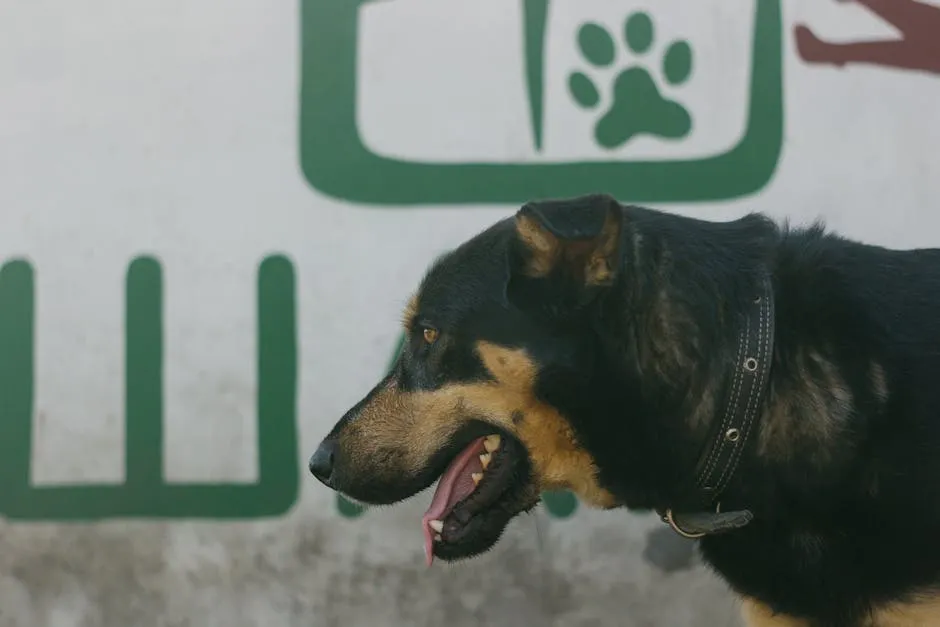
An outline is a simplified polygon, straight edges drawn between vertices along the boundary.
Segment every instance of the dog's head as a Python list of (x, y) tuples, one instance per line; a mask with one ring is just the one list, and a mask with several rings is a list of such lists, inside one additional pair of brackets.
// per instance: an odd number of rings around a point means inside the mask
[(623, 208), (609, 196), (591, 196), (568, 200), (526, 204), (514, 217), (496, 224), (438, 260), (427, 273), (404, 314), (405, 343), (389, 374), (341, 418), (310, 459), (310, 470), (326, 485), (366, 504), (390, 504), (410, 497), (441, 479), (424, 523), (428, 554), (450, 560), (475, 555), (493, 546), (512, 517), (535, 506), (543, 489), (569, 489), (590, 505), (607, 508), (621, 504), (598, 476), (597, 461), (581, 427), (610, 385), (612, 373), (599, 370), (601, 346), (592, 329), (592, 309), (619, 280), (624, 226)]

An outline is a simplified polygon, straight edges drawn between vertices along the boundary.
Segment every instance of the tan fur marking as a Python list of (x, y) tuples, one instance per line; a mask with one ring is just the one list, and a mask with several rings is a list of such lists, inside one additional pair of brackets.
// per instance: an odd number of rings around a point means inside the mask
[(633, 262), (636, 267), (641, 267), (643, 259), (643, 235), (634, 227), (631, 234), (632, 236), (633, 258)]
[[(858, 627), (922, 627), (940, 625), (940, 594), (908, 602), (894, 604), (876, 609), (868, 619)], [(743, 598), (742, 615), (748, 627), (808, 627), (808, 623), (804, 620), (782, 615), (774, 615), (766, 605), (752, 599)]]
[[(680, 387), (687, 386), (688, 382), (685, 378), (693, 371), (700, 352), (699, 328), (694, 318), (686, 310), (665, 285), (668, 281), (664, 277), (668, 274), (671, 263), (671, 254), (665, 250), (662, 254), (663, 259), (657, 271), (661, 276), (651, 279), (663, 285), (656, 289), (652, 305), (641, 319), (637, 349), (640, 355), (640, 363), (653, 370), (658, 378)], [(701, 413), (690, 409), (691, 413)], [(698, 394), (699, 390), (691, 391)]]
[(516, 230), (520, 239), (531, 253), (527, 263), (526, 274), (535, 277), (543, 277), (548, 275), (555, 266), (560, 255), (561, 247), (559, 240), (540, 225), (536, 219), (530, 216), (517, 216), (516, 221)]
[(589, 259), (585, 269), (585, 283), (588, 285), (601, 285), (608, 284), (613, 280), (614, 272), (609, 263), (608, 258), (598, 253), (593, 253)]
[[(393, 382), (374, 394), (370, 401), (340, 434), (341, 445), (352, 457), (358, 473), (399, 474), (417, 474), (466, 422), (476, 418), (485, 420), (516, 436), (526, 446), (540, 489), (571, 489), (588, 505), (604, 508), (617, 506), (616, 498), (597, 484), (596, 468), (591, 456), (577, 443), (568, 422), (553, 408), (539, 401), (532, 392), (537, 368), (524, 350), (507, 348), (482, 342), (477, 345), (478, 353), (495, 380), (486, 382), (453, 384), (430, 392), (401, 392)], [(524, 420), (517, 420), (520, 412), (524, 415)]]
[(688, 425), (697, 433), (709, 425), (714, 417), (715, 397), (714, 387), (708, 384), (701, 392), (697, 394), (697, 398), (693, 399), (694, 406), (689, 415)]
[(409, 329), (413, 326), (418, 309), (418, 299), (417, 295), (412, 295), (404, 308), (402, 315), (402, 324), (405, 329)]
[(647, 320), (647, 339), (657, 357), (651, 361), (661, 378), (674, 378), (679, 372), (688, 372), (693, 364), (689, 349), (698, 350), (698, 330), (691, 316), (677, 306), (665, 287), (658, 292), (652, 311)]
[(872, 388), (876, 397), (882, 404), (886, 402), (889, 394), (886, 376), (883, 366), (876, 361), (872, 360), (870, 364), (870, 377)]
[(838, 437), (853, 410), (854, 400), (852, 393), (838, 369), (832, 362), (816, 349), (799, 348), (796, 354), (794, 363), (799, 375), (792, 380), (772, 382), (768, 393), (769, 409), (761, 424), (758, 453), (782, 461), (787, 459), (796, 448), (812, 451), (811, 457), (825, 461), (833, 441)]
[(620, 222), (615, 212), (608, 212), (605, 218), (605, 222), (600, 235), (594, 245), (589, 258), (585, 266), (585, 275), (584, 280), (587, 285), (603, 285), (611, 283), (617, 271), (611, 264), (617, 250), (620, 238)]
[(546, 276), (562, 263), (573, 272), (573, 276), (580, 276), (586, 285), (606, 285), (612, 282), (618, 270), (612, 263), (619, 244), (621, 228), (619, 214), (611, 211), (607, 215), (601, 233), (596, 238), (570, 241), (562, 241), (542, 226), (535, 218), (525, 215), (517, 216), (516, 221), (517, 234), (530, 253), (524, 273), (537, 278)]
[(809, 624), (803, 620), (779, 614), (775, 614), (765, 605), (755, 600), (748, 598), (743, 599), (742, 616), (747, 627), (808, 627)]
[(895, 604), (875, 612), (872, 627), (919, 627), (931, 625), (940, 625), (940, 596), (935, 596), (901, 604)]
[[(536, 373), (536, 367), (524, 350), (507, 348), (482, 342), (477, 347), (485, 365), (497, 380), (497, 385), (474, 396), (475, 407), (493, 407), (494, 421), (517, 437), (525, 444), (543, 489), (570, 489), (589, 504), (599, 507), (613, 507), (617, 499), (597, 484), (596, 467), (591, 457), (577, 442), (569, 424), (554, 408), (539, 401), (533, 391)], [(512, 418), (514, 408), (520, 408), (527, 418), (517, 424)]]

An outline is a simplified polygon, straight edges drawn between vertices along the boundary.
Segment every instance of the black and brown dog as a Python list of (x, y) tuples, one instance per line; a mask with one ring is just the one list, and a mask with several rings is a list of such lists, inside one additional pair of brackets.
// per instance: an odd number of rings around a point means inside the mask
[(750, 626), (885, 627), (940, 625), (940, 250), (897, 251), (850, 241), (815, 226), (804, 229), (781, 228), (759, 214), (717, 224), (622, 204), (605, 194), (531, 203), (439, 259), (427, 273), (405, 314), (406, 342), (390, 374), (342, 418), (310, 459), (311, 472), (328, 486), (365, 503), (391, 504), (440, 482), (423, 524), (429, 556), (455, 561), (490, 549), (513, 517), (534, 507), (542, 490), (567, 488), (595, 507), (658, 511), (678, 533), (698, 538), (703, 558), (742, 598)]

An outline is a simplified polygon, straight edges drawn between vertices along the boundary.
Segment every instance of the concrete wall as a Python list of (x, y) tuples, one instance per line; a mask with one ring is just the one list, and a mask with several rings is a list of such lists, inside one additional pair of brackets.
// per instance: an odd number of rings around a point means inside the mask
[[(927, 8), (911, 27), (896, 28), (862, 5), (810, 0), (613, 1), (304, 0), (8, 1), (0, 3), (0, 343), (0, 558), (0, 627), (492, 625), (735, 625), (737, 609), (725, 587), (651, 517), (585, 511), (563, 494), (533, 516), (517, 520), (496, 550), (472, 564), (423, 568), (419, 522), (428, 494), (396, 508), (362, 513), (305, 477), (304, 461), (325, 431), (383, 370), (396, 342), (399, 311), (428, 260), (532, 198), (605, 190), (631, 201), (710, 219), (730, 219), (754, 209), (802, 223), (821, 216), (848, 235), (895, 247), (940, 244), (939, 60), (918, 51), (916, 27), (938, 33), (938, 4), (891, 3), (903, 17)], [(909, 38), (893, 47), (795, 46), (798, 23), (830, 43)], [(825, 59), (860, 60), (838, 68)]]

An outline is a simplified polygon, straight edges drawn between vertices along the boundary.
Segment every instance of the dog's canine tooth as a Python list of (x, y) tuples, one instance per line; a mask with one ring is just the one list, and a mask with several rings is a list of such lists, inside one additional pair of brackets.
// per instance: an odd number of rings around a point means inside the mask
[(498, 449), (500, 445), (501, 437), (499, 434), (492, 434), (494, 435), (487, 436), (484, 441), (484, 447), (487, 452), (491, 453)]
[(439, 520), (431, 520), (428, 524), (433, 530), (439, 533), (442, 532), (443, 526), (443, 522)]
[(484, 453), (479, 456), (484, 471), (488, 466), (491, 460), (491, 456), (490, 453)]
[(435, 534), (434, 539), (434, 541), (439, 542), (443, 541), (442, 540), (442, 538), (441, 534)]
[(483, 474), (484, 473), (471, 473), (471, 477), (475, 485), (478, 485), (481, 480), (482, 480)]

